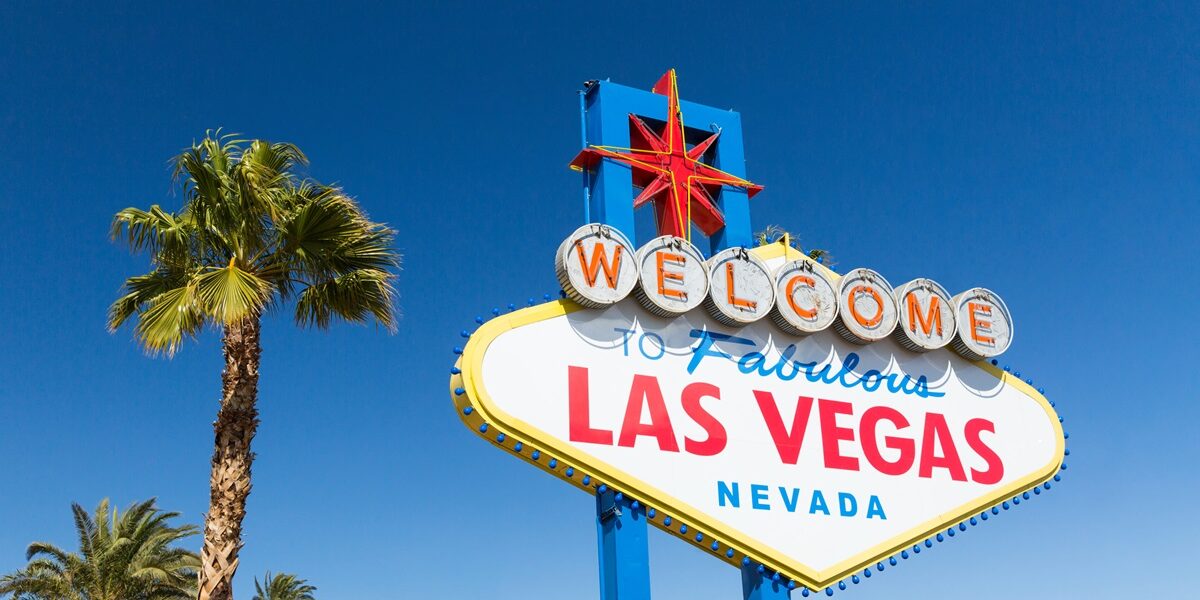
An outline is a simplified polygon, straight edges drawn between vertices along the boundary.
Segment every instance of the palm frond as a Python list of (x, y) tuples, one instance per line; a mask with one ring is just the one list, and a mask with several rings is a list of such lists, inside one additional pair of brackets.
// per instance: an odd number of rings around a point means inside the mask
[(308, 159), (298, 147), (290, 143), (272, 143), (261, 140), (254, 140), (250, 145), (240, 156), (239, 167), (245, 171), (248, 176), (264, 180), (272, 179), (277, 176), (290, 174), (296, 167), (308, 165)]
[(110, 233), (114, 239), (124, 237), (130, 248), (135, 251), (147, 251), (155, 255), (156, 260), (176, 260), (186, 258), (189, 253), (189, 245), (194, 237), (195, 225), (189, 214), (175, 214), (167, 212), (157, 205), (152, 205), (147, 211), (130, 206), (118, 212), (114, 217)]
[(782, 242), (795, 249), (805, 253), (810, 259), (822, 264), (828, 268), (832, 268), (835, 264), (832, 254), (826, 249), (813, 249), (806, 252), (802, 249), (799, 236), (795, 235), (779, 225), (769, 225), (753, 235), (757, 247), (778, 242)]
[(162, 293), (147, 302), (146, 309), (141, 312), (133, 333), (150, 353), (172, 355), (179, 349), (184, 338), (195, 335), (204, 325), (206, 316), (196, 294), (194, 281), (189, 281), (185, 284)]
[(352, 199), (334, 188), (326, 188), (307, 202), (298, 207), (281, 228), (280, 250), (283, 256), (293, 261), (296, 269), (310, 278), (316, 279), (360, 269), (388, 270), (399, 266), (399, 257), (393, 248), (393, 231), (381, 224), (371, 222)]
[(298, 208), (281, 226), (281, 247), (284, 252), (293, 254), (300, 262), (319, 265), (328, 261), (328, 257), (349, 240), (359, 236), (364, 228), (364, 220), (354, 204), (345, 197), (335, 193), (320, 193), (311, 201)]
[(260, 313), (263, 306), (268, 302), (272, 289), (271, 283), (250, 272), (243, 270), (232, 262), (224, 268), (214, 270), (199, 276), (196, 280), (197, 295), (206, 314), (223, 324), (229, 324)]
[(308, 287), (297, 298), (295, 316), (296, 322), (303, 326), (315, 326), (322, 329), (327, 329), (335, 317), (353, 323), (365, 323), (370, 316), (390, 331), (395, 328), (396, 318), (394, 312), (394, 290), (391, 284), (394, 275), (386, 271), (371, 269), (360, 269)]
[(754, 239), (757, 246), (761, 246), (776, 242), (786, 237), (796, 239), (785, 229), (778, 225), (768, 225), (762, 230), (754, 234)]
[[(73, 517), (81, 553), (85, 559), (89, 559), (95, 554), (96, 550), (95, 546), (97, 525), (93, 519), (81, 505), (73, 502), (72, 507)], [(106, 506), (106, 500), (101, 502), (101, 507)]]
[(837, 264), (832, 255), (828, 250), (822, 249), (812, 249), (807, 252), (807, 256), (811, 259), (831, 269)]
[(122, 288), (126, 293), (110, 306), (108, 325), (110, 331), (114, 331), (130, 318), (143, 309), (145, 305), (157, 297), (171, 290), (187, 284), (187, 274), (182, 272), (164, 268), (160, 268), (145, 275), (129, 277)]
[(372, 223), (364, 228), (359, 234), (348, 239), (327, 256), (327, 260), (332, 267), (340, 272), (362, 269), (389, 270), (400, 267), (400, 258), (393, 248), (394, 231), (382, 225)]
[(27, 547), (26, 556), (26, 561), (32, 560), (39, 556), (45, 555), (56, 561), (65, 563), (68, 559), (68, 553), (55, 545), (47, 542), (33, 542)]
[(301, 579), (294, 574), (282, 573), (273, 574), (267, 570), (263, 584), (259, 583), (257, 576), (254, 580), (256, 592), (252, 600), (316, 600), (313, 594), (318, 588), (307, 583), (307, 580)]

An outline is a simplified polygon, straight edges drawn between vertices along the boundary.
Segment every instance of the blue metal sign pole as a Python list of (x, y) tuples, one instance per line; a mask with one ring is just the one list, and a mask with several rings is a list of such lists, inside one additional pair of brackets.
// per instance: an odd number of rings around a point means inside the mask
[(597, 526), (601, 600), (650, 600), (650, 583), (646, 516), (642, 507), (636, 507), (619, 494), (607, 489), (596, 494)]
[[(649, 600), (651, 595), (645, 508), (602, 485), (596, 496), (596, 506), (601, 600)], [(590, 83), (581, 93), (583, 146), (598, 145), (625, 148), (630, 146), (630, 114), (661, 120), (667, 119), (667, 100), (665, 96), (604, 81)], [(627, 234), (635, 243), (653, 236), (639, 236), (635, 230), (632, 171), (629, 166), (604, 159), (592, 172), (584, 171), (585, 219), (589, 222), (605, 223)], [(735, 176), (745, 177), (745, 170), (740, 117), (738, 113), (682, 101), (680, 106), (691, 127), (723, 132), (716, 146), (715, 166)], [(726, 187), (716, 200), (726, 225), (709, 240), (710, 255), (726, 248), (753, 245), (748, 198), (744, 190)], [(744, 600), (785, 600), (789, 598), (787, 584), (758, 571), (756, 564), (741, 569)]]
[(769, 576), (764, 572), (760, 571), (761, 567), (753, 565), (745, 565), (741, 567), (743, 596), (745, 600), (788, 600), (790, 596), (790, 591), (786, 582), (776, 576)]

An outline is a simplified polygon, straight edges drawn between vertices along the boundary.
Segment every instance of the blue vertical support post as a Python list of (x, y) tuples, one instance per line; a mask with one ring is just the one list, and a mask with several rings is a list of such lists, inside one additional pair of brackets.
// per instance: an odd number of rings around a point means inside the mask
[[(615, 228), (634, 240), (634, 213), (632, 189), (633, 179), (631, 168), (627, 165), (611, 161), (600, 161), (594, 173), (583, 173), (588, 216), (590, 221), (603, 223)], [(612, 85), (598, 82), (584, 90), (582, 104), (584, 137), (583, 146), (602, 145), (621, 147), (630, 147), (628, 109), (623, 109), (621, 100), (614, 93), (602, 94), (601, 89)]]
[[(634, 508), (628, 500), (619, 500), (613, 490), (605, 489), (596, 493), (596, 506), (601, 600), (650, 600), (650, 584), (646, 517), (643, 508)], [(604, 81), (588, 83), (580, 95), (583, 147), (603, 146), (626, 150), (630, 145), (630, 114), (663, 121), (667, 119), (667, 96)], [(618, 161), (602, 160), (590, 171), (583, 172), (585, 221), (606, 224), (622, 232), (636, 244), (644, 237), (635, 232), (633, 174), (629, 166)], [(746, 177), (741, 121), (738, 113), (680, 100), (680, 107), (687, 128), (722, 132), (715, 151), (714, 166), (737, 177)], [(727, 187), (720, 192), (717, 201), (726, 225), (709, 240), (711, 255), (734, 246), (751, 247), (753, 243), (748, 196), (744, 190)], [(754, 568), (743, 567), (742, 572), (744, 600), (789, 600), (788, 584), (762, 575)]]
[(611, 489), (596, 493), (596, 503), (601, 600), (650, 600), (650, 582), (646, 517), (641, 507), (634, 509), (627, 500), (618, 501), (615, 493)]
[(743, 596), (744, 600), (790, 600), (790, 591), (786, 582), (781, 579), (775, 580), (766, 573), (758, 573), (758, 566), (751, 564), (741, 566)]
[[(745, 190), (731, 187), (724, 187), (717, 197), (718, 205), (725, 219), (725, 226), (710, 239), (710, 250), (712, 254), (731, 247), (754, 247), (749, 205), (749, 198)], [(717, 144), (714, 166), (732, 175), (745, 178), (746, 173), (740, 117), (738, 113), (729, 111), (727, 117), (734, 126), (727, 125), (722, 131), (721, 136)]]
[[(588, 147), (587, 95), (590, 90), (590, 85), (583, 90), (579, 91), (580, 116), (581, 128), (581, 136), (582, 144), (584, 148)], [(595, 222), (592, 218), (591, 179), (592, 174), (585, 169), (582, 173), (583, 178), (584, 200), (584, 207), (585, 223), (590, 223)]]

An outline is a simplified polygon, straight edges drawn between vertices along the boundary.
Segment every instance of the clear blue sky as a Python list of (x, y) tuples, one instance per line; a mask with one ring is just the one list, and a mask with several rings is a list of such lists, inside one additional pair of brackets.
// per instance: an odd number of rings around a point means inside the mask
[[(268, 569), (298, 572), (319, 586), (321, 598), (477, 597), (499, 599), (596, 598), (595, 543), (591, 498), (487, 446), (458, 424), (446, 394), (452, 347), (477, 313), (556, 289), (550, 256), (561, 238), (581, 222), (579, 178), (565, 167), (580, 146), (576, 89), (594, 77), (647, 88), (669, 67), (678, 67), (683, 98), (742, 111), (749, 176), (767, 187), (751, 204), (756, 227), (776, 222), (801, 232), (804, 242), (833, 250), (843, 268), (871, 266), (895, 282), (928, 275), (955, 291), (982, 284), (1001, 292), (1018, 320), (1015, 346), (1003, 359), (1044, 386), (1065, 417), (1072, 453), (1065, 483), (1043, 496), (845, 592), (853, 597), (1010, 598), (1181, 597), (1190, 589), (1200, 446), (1196, 360), (1200, 199), (1200, 14), (1194, 4), (1131, 8), (1109, 3), (1074, 7), (959, 5), (899, 9), (791, 3), (776, 9), (654, 2), (604, 9), (597, 3), (558, 3), (509, 9), (443, 5), (404, 9), (241, 2), (106, 7), (20, 3), (0, 12), (0, 331), (1, 571), (21, 566), (25, 544), (38, 538), (72, 545), (69, 502), (91, 506), (107, 495), (122, 505), (151, 495), (198, 523), (207, 505), (211, 428), (219, 396), (220, 340), (207, 334), (173, 360), (146, 358), (126, 332), (106, 333), (104, 312), (124, 279), (147, 265), (107, 239), (111, 214), (127, 205), (176, 204), (166, 160), (210, 127), (296, 143), (310, 154), (315, 176), (339, 182), (378, 218), (396, 227), (406, 266), (399, 280), (404, 317), (397, 335), (348, 326), (326, 333), (302, 333), (277, 316), (265, 324), (260, 429), (238, 591), (248, 599), (251, 577)], [(738, 598), (738, 571), (655, 531), (651, 544), (656, 599)]]

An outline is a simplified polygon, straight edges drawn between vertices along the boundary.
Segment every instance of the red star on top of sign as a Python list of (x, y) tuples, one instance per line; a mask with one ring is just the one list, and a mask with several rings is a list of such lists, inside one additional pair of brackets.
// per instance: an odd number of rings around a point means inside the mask
[(599, 161), (606, 158), (630, 165), (633, 171), (633, 184), (642, 189), (634, 201), (635, 208), (653, 200), (655, 205), (659, 234), (690, 238), (689, 222), (694, 223), (705, 235), (712, 236), (724, 226), (724, 217), (713, 199), (723, 186), (744, 188), (751, 198), (764, 188), (702, 162), (702, 158), (718, 139), (720, 132), (714, 133), (689, 149), (685, 140), (683, 119), (679, 105), (675, 70), (671, 69), (651, 88), (654, 93), (668, 96), (667, 122), (660, 132), (654, 132), (639, 116), (629, 114), (632, 128), (631, 149), (605, 146), (590, 146), (579, 153), (571, 163), (571, 168), (578, 170), (592, 170)]
[(675, 74), (672, 67), (654, 86), (653, 93), (667, 96), (667, 121), (661, 132), (655, 132), (637, 115), (629, 114), (633, 134), (630, 138), (632, 148), (614, 148), (610, 146), (589, 146), (571, 161), (571, 169), (595, 169), (595, 164), (606, 158), (627, 164), (634, 169), (634, 185), (643, 189), (634, 200), (634, 209), (653, 200), (659, 225), (659, 235), (673, 235), (691, 239), (689, 222), (695, 223), (705, 235), (713, 235), (725, 226), (725, 217), (717, 207), (715, 197), (723, 186), (741, 187), (752, 199), (763, 187), (700, 161), (721, 135), (718, 131), (689, 149), (684, 137), (683, 114), (679, 109), (679, 93)]

